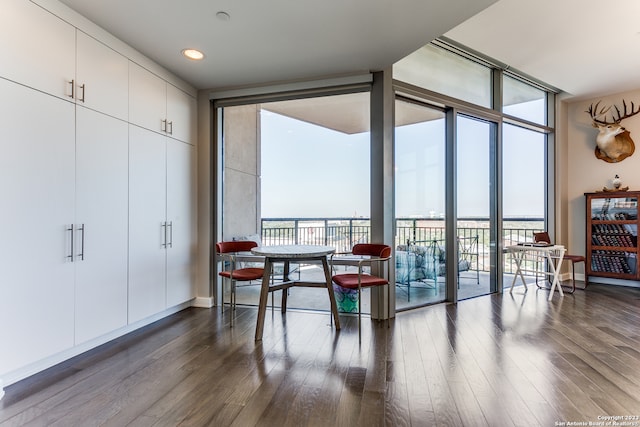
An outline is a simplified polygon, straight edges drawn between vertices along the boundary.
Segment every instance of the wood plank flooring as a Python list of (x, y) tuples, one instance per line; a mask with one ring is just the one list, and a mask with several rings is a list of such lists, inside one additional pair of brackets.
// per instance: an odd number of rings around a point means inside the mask
[(0, 425), (5, 426), (494, 426), (565, 426), (580, 422), (595, 425), (607, 416), (629, 417), (627, 425), (640, 426), (640, 289), (595, 285), (586, 290), (547, 302), (548, 291), (519, 288), (511, 294), (485, 296), (450, 305), (438, 305), (400, 313), (390, 324), (363, 319), (363, 343), (358, 345), (357, 318), (343, 315), (341, 332), (331, 328), (329, 314), (296, 311), (267, 313), (263, 342), (253, 342), (257, 309), (238, 307), (232, 329), (229, 324), (229, 311), (190, 308), (4, 389), (7, 395), (0, 402)]

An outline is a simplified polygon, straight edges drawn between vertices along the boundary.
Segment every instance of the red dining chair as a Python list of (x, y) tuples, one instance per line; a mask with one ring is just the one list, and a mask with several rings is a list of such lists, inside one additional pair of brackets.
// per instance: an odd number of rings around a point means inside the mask
[[(386, 286), (389, 292), (390, 287), (389, 282), (389, 272), (391, 253), (391, 247), (383, 244), (365, 244), (363, 243), (354, 245), (351, 252), (346, 254), (334, 254), (337, 255), (349, 255), (362, 256), (363, 258), (357, 260), (358, 273), (348, 273), (336, 274), (332, 276), (332, 282), (343, 288), (358, 290), (358, 322), (359, 342), (361, 342), (361, 308), (362, 288), (367, 288), (379, 286)], [(379, 276), (363, 272), (365, 267), (371, 267), (375, 265), (379, 268), (375, 271), (383, 272)], [(390, 296), (387, 300), (388, 316), (391, 312), (391, 299)], [(333, 263), (333, 254), (331, 260)], [(386, 270), (386, 274), (382, 271)]]
[[(588, 278), (586, 270), (586, 257), (579, 255), (564, 254), (563, 259), (571, 262), (572, 278), (572, 292), (574, 292), (576, 288), (575, 283), (575, 263), (583, 263), (585, 267), (584, 281), (585, 285), (585, 290), (588, 285)], [(551, 240), (549, 235), (547, 231), (543, 232), (533, 233), (535, 243), (547, 243), (551, 244)]]
[(223, 277), (223, 301), (224, 299), (224, 283), (226, 278), (230, 283), (230, 304), (232, 311), (235, 311), (236, 305), (236, 282), (246, 282), (256, 280), (262, 280), (264, 273), (264, 268), (255, 267), (237, 268), (236, 264), (238, 256), (244, 253), (245, 257), (251, 249), (258, 246), (257, 242), (242, 240), (240, 241), (229, 241), (216, 243), (216, 251), (223, 260), (223, 265), (222, 270), (218, 274)]

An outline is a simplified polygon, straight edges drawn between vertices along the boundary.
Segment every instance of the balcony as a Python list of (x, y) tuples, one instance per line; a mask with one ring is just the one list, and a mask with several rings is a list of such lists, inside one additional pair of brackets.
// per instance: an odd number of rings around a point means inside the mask
[[(355, 243), (370, 241), (370, 220), (366, 218), (262, 218), (262, 245), (311, 244), (334, 246), (337, 252), (348, 252)], [(477, 237), (477, 244), (467, 270), (460, 273), (458, 290), (459, 300), (489, 292), (490, 248), (489, 223), (488, 218), (467, 218), (458, 220), (457, 236), (464, 238)], [(397, 218), (396, 223), (396, 234), (394, 249), (409, 241), (443, 241), (445, 234), (445, 225), (443, 220), (438, 218)], [(412, 282), (410, 287), (398, 282), (396, 290), (396, 308), (400, 309), (423, 305), (443, 300), (445, 280), (444, 275), (430, 281)], [(544, 220), (539, 218), (510, 218), (503, 221), (503, 245), (507, 246), (519, 242), (533, 240), (533, 233), (544, 230)], [(289, 296), (288, 305), (293, 308), (329, 310), (326, 296), (320, 289), (295, 289)], [(238, 303), (257, 305), (259, 286), (249, 286), (238, 290)], [(297, 270), (297, 274), (303, 275), (311, 280), (319, 280), (322, 276), (320, 269), (313, 265), (303, 265)], [(516, 267), (510, 257), (504, 257), (504, 287), (510, 286)], [(365, 295), (362, 302), (364, 312), (368, 311), (369, 297)], [(279, 298), (275, 297), (274, 302), (275, 306)], [(525, 266), (530, 270), (534, 266)], [(532, 282), (536, 276), (531, 275)]]

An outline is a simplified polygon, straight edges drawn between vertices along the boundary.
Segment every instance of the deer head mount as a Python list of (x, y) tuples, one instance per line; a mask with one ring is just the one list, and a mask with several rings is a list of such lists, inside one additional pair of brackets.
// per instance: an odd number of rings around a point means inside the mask
[[(591, 124), (599, 130), (596, 139), (595, 153), (596, 157), (610, 163), (620, 162), (634, 153), (635, 149), (635, 145), (628, 132), (620, 123), (623, 120), (640, 113), (640, 105), (636, 111), (633, 101), (631, 104), (629, 112), (626, 103), (623, 99), (623, 112), (614, 104), (615, 112), (611, 110), (612, 106), (599, 108), (600, 100), (595, 105), (591, 104), (586, 112), (591, 116), (593, 123)], [(607, 114), (611, 111), (611, 120), (607, 120)]]

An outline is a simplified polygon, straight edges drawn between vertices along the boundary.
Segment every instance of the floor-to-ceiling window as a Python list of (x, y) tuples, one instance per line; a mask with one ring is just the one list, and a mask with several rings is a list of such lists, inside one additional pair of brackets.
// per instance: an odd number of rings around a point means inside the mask
[[(221, 156), (224, 179), (222, 187), (222, 240), (251, 238), (263, 245), (288, 244), (314, 244), (334, 246), (340, 252), (348, 251), (355, 243), (369, 241), (370, 178), (369, 92), (355, 92), (342, 94), (273, 101), (266, 99), (259, 103), (226, 106), (220, 109), (223, 147)], [(287, 304), (291, 308), (329, 310), (329, 303), (324, 289), (301, 288), (290, 291)], [(259, 283), (255, 282), (237, 288), (237, 304), (257, 305), (260, 288)], [(293, 275), (313, 281), (321, 280), (325, 276), (319, 265), (295, 265)], [(341, 301), (352, 295), (337, 294), (339, 306), (349, 305), (350, 301)], [(369, 296), (366, 290), (363, 300), (363, 311), (369, 311)], [(283, 266), (276, 265), (274, 280), (278, 280)], [(280, 299), (278, 290), (273, 301), (278, 307)]]
[[(502, 289), (513, 267), (501, 251), (506, 245), (531, 238), (533, 230), (545, 228), (552, 185), (547, 164), (550, 147), (552, 94), (544, 87), (503, 70), (477, 56), (463, 54), (459, 47), (449, 47), (440, 42), (426, 46), (393, 66), (395, 105), (394, 194), (394, 209), (396, 229), (392, 244), (396, 250), (396, 306), (401, 309), (446, 300), (453, 301)], [(375, 132), (370, 132), (369, 94), (365, 84), (344, 94), (293, 98), (281, 94), (270, 100), (268, 96), (247, 102), (243, 100), (236, 106), (224, 105), (224, 127), (217, 139), (224, 142), (224, 179), (220, 189), (225, 205), (218, 237), (231, 238), (256, 233), (267, 243), (332, 243), (339, 249), (349, 249), (354, 242), (368, 240), (372, 233), (367, 210), (372, 192), (384, 190), (370, 185), (372, 177), (389, 171), (357, 169), (361, 161), (368, 163), (371, 156), (366, 151)], [(407, 269), (428, 271), (432, 278), (402, 277), (405, 260)], [(250, 125), (231, 126), (232, 120), (249, 120)], [(403, 260), (401, 245), (413, 246)], [(524, 198), (522, 188), (532, 189), (529, 197)], [(524, 186), (521, 170), (529, 174)], [(421, 291), (421, 299), (410, 292)], [(361, 142), (366, 149), (353, 148)]]
[[(541, 85), (511, 72), (507, 73), (487, 59), (465, 52), (461, 47), (438, 41), (422, 48), (394, 64), (393, 73), (397, 96), (455, 112), (444, 119), (442, 128), (451, 130), (447, 138), (452, 155), (442, 159), (442, 167), (451, 171), (444, 186), (452, 201), (446, 204), (441, 232), (451, 230), (447, 245), (441, 247), (442, 263), (455, 264), (456, 268), (443, 268), (441, 272), (448, 274), (447, 300), (457, 300), (498, 291), (511, 283), (513, 265), (502, 249), (508, 245), (531, 240), (533, 232), (546, 227), (552, 179), (548, 174), (549, 134), (554, 132), (547, 119), (552, 115), (552, 93)], [(429, 192), (430, 184), (426, 180), (415, 186), (416, 197)], [(401, 168), (396, 164), (396, 198), (405, 197), (398, 193), (402, 185)], [(400, 136), (396, 127), (396, 153), (400, 153), (405, 142)], [(414, 219), (427, 218), (432, 214), (426, 209), (413, 213)], [(397, 294), (397, 308), (405, 307), (402, 293)], [(403, 204), (400, 198), (396, 203), (396, 217), (403, 215), (397, 208)], [(401, 248), (400, 259), (405, 248)]]
[[(505, 245), (532, 240), (532, 233), (546, 229), (546, 217), (548, 204), (547, 191), (548, 186), (547, 168), (548, 138), (547, 93), (539, 88), (510, 76), (503, 77), (503, 112), (506, 118), (502, 128), (502, 225)], [(507, 258), (504, 263), (504, 287), (511, 287), (515, 266), (511, 260)], [(535, 281), (535, 277), (530, 277), (530, 281)]]
[(404, 99), (397, 99), (395, 103), (395, 166), (396, 258), (396, 309), (403, 309), (446, 300), (446, 295), (443, 264), (444, 256), (445, 193), (446, 189), (445, 174), (445, 115), (442, 110)]
[(457, 260), (456, 284), (458, 300), (490, 293), (491, 288), (488, 274), (483, 274), (480, 281), (480, 269), (485, 270), (490, 263), (490, 253), (486, 248), (490, 247), (491, 235), (490, 230), (494, 228), (495, 220), (491, 214), (491, 206), (494, 199), (496, 190), (491, 181), (496, 141), (495, 123), (459, 114), (456, 121), (456, 196), (457, 218), (456, 226)]

